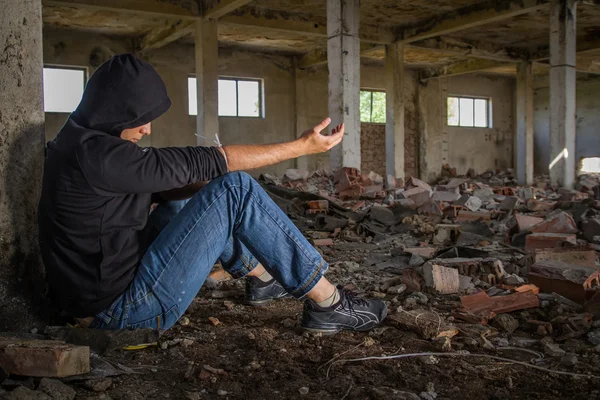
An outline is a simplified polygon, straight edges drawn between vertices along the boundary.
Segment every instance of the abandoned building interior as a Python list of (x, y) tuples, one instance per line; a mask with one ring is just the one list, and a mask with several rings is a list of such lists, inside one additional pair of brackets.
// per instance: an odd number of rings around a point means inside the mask
[[(593, 195), (595, 188), (580, 184), (581, 175), (600, 173), (600, 2), (596, 0), (26, 0), (1, 0), (0, 33), (0, 220), (0, 331), (30, 331), (37, 323), (26, 293), (42, 290), (39, 282), (14, 290), (27, 275), (40, 275), (35, 214), (40, 193), (45, 143), (53, 139), (79, 103), (87, 80), (101, 64), (118, 54), (131, 53), (151, 64), (165, 82), (173, 107), (152, 124), (152, 134), (141, 139), (141, 147), (200, 146), (222, 144), (262, 144), (291, 141), (329, 115), (334, 124), (345, 123), (344, 141), (329, 152), (296, 159), (248, 172), (256, 178), (263, 174), (279, 183), (288, 170), (307, 171), (321, 179), (342, 168), (354, 168), (382, 185), (381, 190), (437, 184), (444, 177), (511, 176), (519, 188), (533, 187), (542, 179), (548, 192), (562, 190)], [(508, 372), (489, 372), (496, 367), (490, 361), (427, 356), (402, 364), (336, 365), (329, 384), (329, 360), (361, 344), (353, 356), (396, 354), (410, 349), (440, 353), (439, 341), (429, 347), (412, 348), (400, 340), (387, 343), (394, 348), (368, 349), (383, 336), (343, 336), (336, 350), (327, 351), (326, 339), (276, 332), (284, 319), (293, 322), (298, 306), (287, 306), (261, 322), (263, 331), (241, 316), (242, 327), (218, 339), (198, 328), (193, 346), (212, 346), (219, 339), (230, 343), (216, 351), (200, 350), (195, 361), (172, 352), (190, 351), (182, 330), (205, 324), (188, 320), (162, 348), (169, 382), (160, 382), (161, 362), (147, 350), (121, 355), (120, 365), (156, 364), (150, 378), (116, 372), (110, 380), (110, 396), (96, 392), (91, 381), (68, 384), (79, 398), (159, 398), (161, 385), (170, 386), (171, 398), (288, 398), (310, 394), (316, 398), (435, 399), (434, 384), (441, 398), (574, 398), (579, 389), (591, 399), (599, 395), (600, 356), (567, 349), (579, 357), (579, 367), (560, 360), (544, 366), (595, 376), (588, 380), (515, 366)], [(253, 359), (245, 358), (234, 349), (237, 342), (248, 342), (248, 335), (275, 345), (252, 345)], [(215, 313), (212, 302), (231, 303), (226, 297), (211, 297), (201, 305), (204, 320)], [(347, 253), (330, 254), (342, 240), (334, 235), (336, 246), (323, 250), (333, 261), (345, 263)], [(353, 283), (359, 289), (383, 278), (374, 273)], [(349, 251), (373, 244), (348, 241), (338, 247)], [(0, 397), (23, 385), (10, 375), (13, 386), (0, 386)], [(146, 382), (157, 391), (137, 389), (136, 378)], [(220, 313), (221, 325), (234, 324), (236, 320)], [(533, 355), (509, 354), (526, 364)], [(271, 354), (266, 366), (260, 363), (260, 352)], [(533, 310), (525, 320), (544, 320)], [(595, 247), (600, 233), (585, 238)], [(511, 229), (493, 227), (502, 238)], [(445, 324), (440, 321), (436, 333), (424, 339), (436, 338)], [(342, 266), (333, 274), (356, 273)], [(501, 195), (521, 196), (516, 188)], [(267, 390), (270, 374), (278, 383)], [(407, 247), (426, 247), (422, 239)], [(239, 378), (240, 372), (261, 378)], [(352, 203), (354, 213), (365, 203)], [(298, 356), (318, 350), (318, 356)], [(591, 265), (596, 268), (596, 246)]]

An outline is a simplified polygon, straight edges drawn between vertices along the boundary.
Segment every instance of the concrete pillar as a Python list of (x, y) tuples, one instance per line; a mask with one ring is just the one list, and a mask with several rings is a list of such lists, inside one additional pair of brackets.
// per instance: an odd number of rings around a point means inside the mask
[(576, 11), (576, 0), (552, 0), (550, 6), (550, 157), (550, 176), (552, 184), (567, 188), (572, 188), (574, 184), (576, 171), (575, 146), (576, 140)]
[(36, 213), (41, 187), (45, 141), (44, 136), (42, 33), (42, 9), (40, 1), (24, 0), (20, 1), (4, 1), (0, 18), (0, 45), (3, 50), (0, 60), (0, 331), (28, 330), (36, 326), (30, 299), (40, 298), (43, 285), (43, 269), (39, 254)]
[(360, 58), (359, 19), (360, 15), (359, 0), (327, 0), (328, 57), (329, 79), (329, 114), (332, 120), (332, 126), (345, 122), (345, 134), (343, 142), (332, 150), (330, 156), (331, 168), (352, 167), (360, 169), (361, 165), (360, 132)]
[[(302, 84), (303, 71), (297, 68), (297, 60), (294, 59), (295, 97), (295, 119), (296, 136), (300, 137), (305, 130), (309, 128), (309, 123), (306, 115), (305, 94), (304, 88)], [(308, 169), (309, 160), (309, 156), (304, 156), (296, 159), (296, 168), (301, 169)]]
[(395, 43), (390, 45), (386, 45), (386, 58), (385, 62), (386, 78), (386, 174), (391, 175), (397, 178), (405, 179), (405, 143), (404, 120), (405, 109), (404, 102), (404, 44), (399, 43)]
[(209, 139), (207, 140), (197, 135), (197, 145), (214, 145), (215, 134), (219, 133), (218, 108), (218, 41), (217, 20), (201, 20), (196, 22), (195, 37), (195, 56), (197, 91), (197, 104), (196, 133)]
[(533, 157), (534, 135), (534, 113), (533, 68), (531, 62), (523, 62), (518, 64), (517, 71), (516, 110), (516, 158), (515, 163), (518, 182), (522, 185), (533, 185), (533, 180), (534, 161)]

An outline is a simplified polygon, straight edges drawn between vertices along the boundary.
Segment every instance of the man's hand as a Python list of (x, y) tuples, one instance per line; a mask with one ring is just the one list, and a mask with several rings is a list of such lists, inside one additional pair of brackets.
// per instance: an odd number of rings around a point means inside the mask
[(328, 127), (331, 122), (331, 118), (327, 118), (313, 128), (308, 130), (303, 133), (300, 139), (304, 147), (304, 151), (305, 155), (315, 154), (325, 152), (334, 147), (342, 141), (344, 133), (344, 124), (337, 125), (332, 131), (330, 136), (323, 135), (321, 132)]
[(241, 170), (248, 170), (268, 166), (287, 160), (303, 156), (320, 153), (327, 151), (341, 142), (344, 134), (344, 124), (339, 125), (334, 128), (329, 136), (321, 134), (321, 131), (325, 130), (331, 122), (331, 118), (327, 118), (318, 125), (311, 129), (304, 132), (301, 137), (289, 142), (275, 144), (257, 145), (229, 145), (223, 146), (221, 150), (225, 153), (228, 163), (228, 170), (231, 172)]

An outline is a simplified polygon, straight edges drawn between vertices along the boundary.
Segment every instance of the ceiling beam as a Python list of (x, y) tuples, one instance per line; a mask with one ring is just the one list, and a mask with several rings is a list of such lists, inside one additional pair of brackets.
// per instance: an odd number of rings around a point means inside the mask
[(420, 81), (426, 81), (434, 78), (445, 77), (468, 74), (487, 70), (500, 67), (514, 66), (514, 63), (507, 63), (483, 59), (469, 59), (441, 67), (422, 70), (420, 76)]
[(529, 58), (527, 52), (518, 49), (508, 48), (489, 43), (470, 41), (465, 41), (457, 39), (441, 37), (442, 38), (433, 38), (411, 43), (410, 47), (418, 48), (448, 55), (491, 60), (501, 62), (515, 62)]
[(154, 29), (145, 35), (140, 44), (140, 52), (145, 52), (152, 49), (157, 49), (162, 47), (194, 32), (195, 28), (195, 21), (184, 20), (180, 20), (175, 23), (164, 27), (159, 27)]
[(237, 9), (246, 5), (253, 0), (221, 0), (212, 7), (203, 10), (203, 17), (211, 19), (217, 19), (222, 17)]
[(478, 27), (484, 25), (493, 23), (546, 8), (548, 4), (548, 0), (500, 0), (502, 1), (487, 2), (485, 7), (478, 6), (460, 9), (447, 14), (424, 23), (417, 27), (404, 29), (399, 36), (400, 40), (405, 43), (409, 43), (443, 35), (447, 35), (462, 30)]
[[(327, 25), (318, 21), (311, 21), (296, 19), (288, 19), (281, 16), (270, 15), (268, 18), (248, 12), (240, 15), (228, 15), (221, 18), (219, 22), (225, 24), (241, 26), (246, 26), (279, 31), (284, 32), (292, 32), (309, 36), (327, 38)], [(360, 40), (366, 42), (381, 44), (389, 44), (395, 42), (396, 36), (391, 30), (389, 30), (375, 26), (360, 25)]]
[(42, 0), (43, 6), (56, 6), (73, 7), (81, 9), (86, 9), (102, 11), (107, 11), (127, 13), (132, 13), (157, 17), (171, 17), (181, 19), (195, 20), (201, 17), (199, 8), (195, 6), (189, 9), (177, 4), (155, 0)]
[[(320, 49), (309, 52), (300, 58), (297, 65), (299, 69), (304, 69), (315, 66), (320, 65), (327, 64), (327, 51)], [(385, 46), (361, 42), (360, 47), (361, 54), (360, 52), (361, 57), (369, 57), (372, 53), (377, 51), (381, 51)]]
[[(583, 36), (576, 39), (577, 54), (580, 54), (600, 49), (600, 38), (598, 37)], [(546, 60), (550, 58), (550, 49), (548, 45), (544, 45), (532, 51), (530, 56), (532, 60), (537, 61), (542, 61)]]

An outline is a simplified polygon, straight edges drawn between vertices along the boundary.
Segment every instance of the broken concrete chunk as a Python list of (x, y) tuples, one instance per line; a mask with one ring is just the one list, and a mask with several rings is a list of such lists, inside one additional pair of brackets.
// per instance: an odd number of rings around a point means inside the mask
[(425, 259), (429, 259), (432, 258), (436, 251), (436, 249), (431, 247), (412, 247), (410, 248), (406, 248), (405, 247), (404, 252), (410, 254), (415, 254)]
[(469, 293), (473, 290), (475, 290), (475, 286), (473, 282), (473, 278), (467, 276), (459, 275), (459, 293)]
[(431, 195), (433, 192), (433, 190), (430, 185), (423, 181), (414, 177), (411, 177), (408, 181), (406, 185), (407, 188), (415, 187), (420, 188), (427, 190)]
[(33, 390), (23, 386), (19, 386), (14, 390), (3, 397), (3, 399), (8, 400), (52, 400), (52, 398), (46, 394), (42, 392)]
[(493, 319), (492, 326), (493, 326), (502, 331), (511, 334), (517, 329), (519, 328), (519, 322), (515, 318), (508, 314), (500, 314)]
[(566, 245), (577, 245), (576, 234), (543, 233), (533, 233), (526, 236), (525, 250), (529, 252), (533, 252), (537, 249), (563, 247)]
[(535, 225), (530, 227), (529, 230), (534, 233), (549, 233), (572, 234), (578, 233), (578, 229), (572, 216), (564, 211), (560, 211), (548, 217), (543, 221)]
[(459, 193), (448, 191), (435, 191), (432, 198), (434, 201), (452, 203), (456, 201), (461, 197)]
[(72, 388), (59, 380), (55, 379), (43, 378), (40, 382), (38, 390), (49, 395), (52, 399), (57, 400), (73, 400), (76, 396), (76, 391)]
[(460, 285), (458, 269), (448, 268), (438, 265), (433, 265), (428, 263), (423, 266), (423, 274), (426, 286), (441, 294), (451, 294), (458, 293)]
[(488, 202), (492, 200), (495, 194), (492, 188), (479, 188), (481, 189), (477, 189), (473, 192), (473, 196), (478, 198), (482, 201), (484, 202)]
[(561, 261), (551, 260), (544, 260), (534, 264), (531, 268), (528, 276), (529, 282), (536, 285), (544, 292), (553, 293), (557, 293), (579, 304), (583, 304), (587, 297), (591, 297), (592, 293), (588, 294), (587, 290), (598, 285), (600, 277), (600, 272), (595, 268), (586, 267), (578, 265), (569, 264)]
[(518, 203), (518, 198), (513, 196), (507, 196), (504, 200), (503, 199), (498, 207), (498, 208), (503, 211), (512, 211)]
[(10, 340), (0, 339), (0, 364), (8, 373), (17, 375), (41, 377), (64, 377), (83, 374), (90, 372), (90, 349), (86, 346), (76, 346), (57, 341), (44, 341), (36, 340), (28, 341)]
[(431, 194), (428, 190), (418, 187), (416, 187), (402, 192), (402, 196), (406, 199), (409, 199), (413, 201), (418, 208), (430, 200)]
[(562, 349), (560, 347), (560, 346), (552, 342), (552, 339), (548, 338), (544, 338), (541, 342), (545, 353), (546, 354), (551, 357), (556, 358), (562, 357), (567, 353)]
[(481, 208), (482, 204), (482, 200), (478, 197), (474, 196), (470, 196), (467, 200), (464, 205), (467, 209), (473, 212), (477, 211)]
[(309, 176), (309, 171), (305, 169), (289, 169), (285, 171), (284, 176), (284, 180), (287, 179), (288, 181), (307, 180)]
[(596, 268), (596, 264), (597, 254), (595, 250), (592, 246), (577, 246), (575, 247), (542, 249), (535, 249), (535, 262), (538, 262), (546, 260), (551, 260), (562, 261), (571, 264), (584, 266), (592, 268)]
[(461, 230), (461, 225), (440, 224), (436, 226), (436, 232), (433, 239), (433, 245), (446, 246), (456, 242), (460, 234)]
[(596, 239), (600, 234), (600, 218), (592, 218), (587, 220), (582, 223), (582, 231), (584, 236), (588, 241), (592, 242), (597, 243)]
[(534, 217), (520, 214), (516, 214), (515, 216), (516, 222), (518, 228), (518, 232), (523, 232), (527, 230), (531, 227), (543, 221), (543, 219), (538, 217)]

